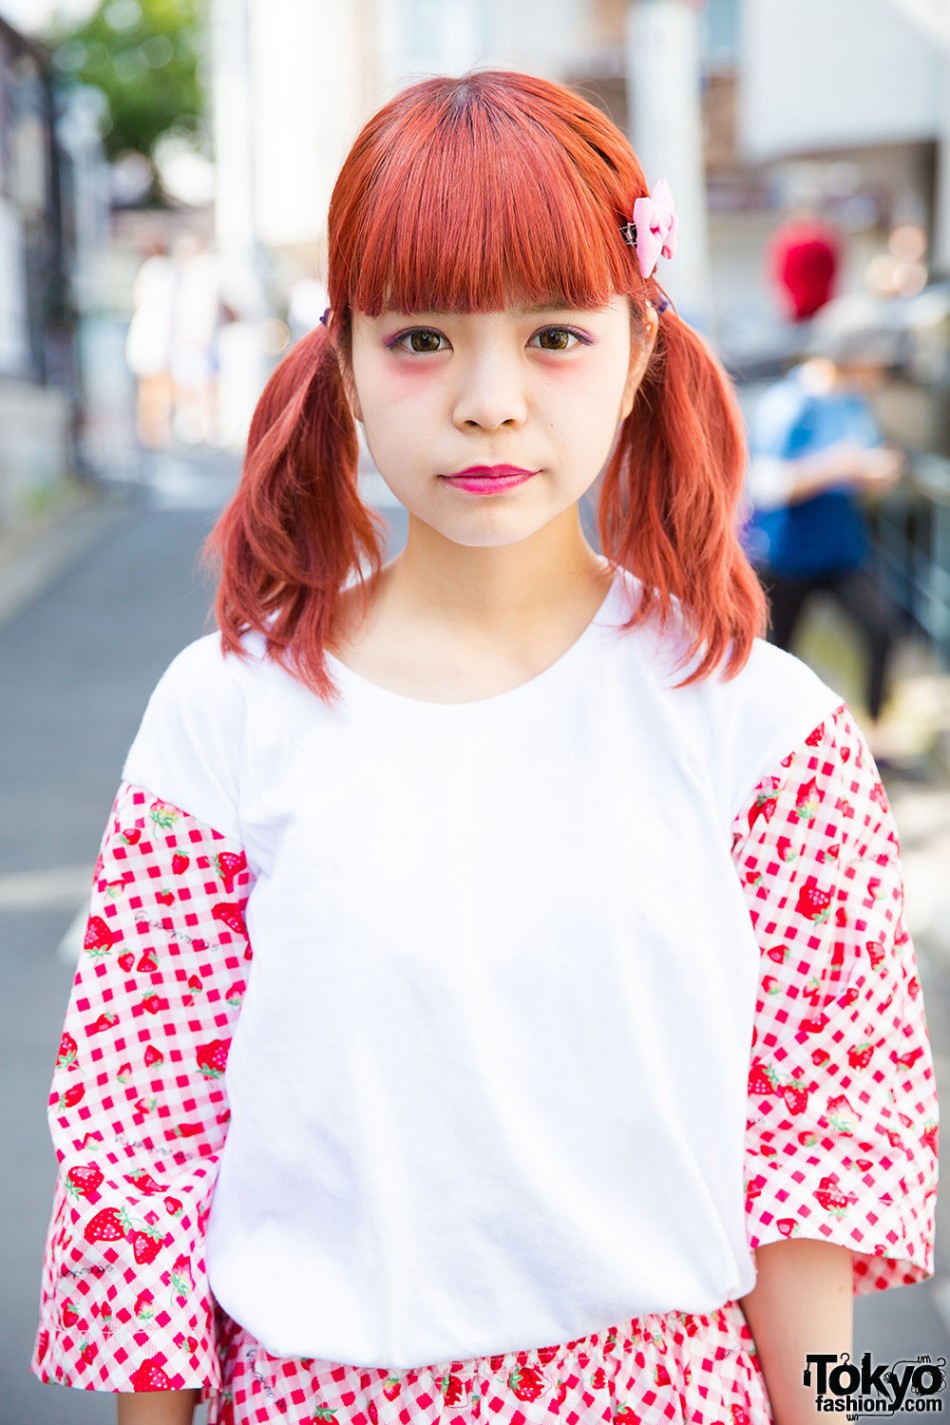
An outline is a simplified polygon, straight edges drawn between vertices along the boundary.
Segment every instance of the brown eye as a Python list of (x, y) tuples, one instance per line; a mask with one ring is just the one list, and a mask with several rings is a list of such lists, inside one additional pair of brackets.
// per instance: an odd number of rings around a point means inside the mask
[(548, 327), (537, 334), (542, 349), (553, 351), (564, 351), (572, 349), (572, 344), (576, 344), (581, 340), (570, 329), (563, 327)]
[(409, 340), (411, 351), (421, 354), (430, 354), (439, 350), (439, 343), (442, 339), (439, 333), (430, 330), (420, 329), (405, 334), (399, 341)]

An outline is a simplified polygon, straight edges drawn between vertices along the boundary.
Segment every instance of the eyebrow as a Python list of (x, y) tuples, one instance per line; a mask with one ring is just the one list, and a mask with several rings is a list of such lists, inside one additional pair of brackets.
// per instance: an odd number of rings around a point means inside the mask
[(519, 314), (524, 316), (540, 314), (547, 311), (570, 310), (576, 310), (566, 298), (558, 301), (541, 302), (531, 306), (513, 309)]
[[(607, 307), (583, 308), (576, 307), (565, 298), (558, 300), (543, 301), (529, 306), (516, 307), (511, 309), (517, 316), (531, 316), (549, 312), (581, 310), (604, 311)], [(419, 309), (420, 314), (429, 313), (434, 316), (443, 317), (458, 315), (454, 310), (433, 308)]]

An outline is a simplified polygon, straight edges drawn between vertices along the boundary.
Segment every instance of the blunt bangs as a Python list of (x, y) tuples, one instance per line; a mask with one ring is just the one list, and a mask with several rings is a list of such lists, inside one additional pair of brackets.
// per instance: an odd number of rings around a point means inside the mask
[[(209, 537), (205, 553), (223, 566), (215, 607), (226, 651), (247, 658), (246, 631), (262, 633), (270, 656), (332, 707), (342, 696), (326, 658), (343, 592), (355, 577), (365, 614), (387, 554), (386, 520), (363, 500), (359, 483), (359, 439), (350, 396), (351, 312), (465, 313), (545, 306), (604, 307), (614, 295), (628, 297), (639, 325), (643, 302), (665, 295), (654, 276), (645, 280), (620, 231), (647, 188), (630, 142), (600, 110), (564, 86), (517, 72), (493, 70), (423, 81), (398, 95), (364, 125), (342, 167), (329, 205), (328, 280), (332, 317), (298, 340), (272, 373), (255, 409), (239, 488)], [(661, 629), (685, 616), (690, 632), (682, 663), (685, 687), (724, 665), (724, 678), (735, 676), (767, 628), (765, 593), (736, 536), (747, 463), (742, 414), (727, 374), (699, 335), (665, 306), (631, 412), (623, 422), (603, 475), (597, 506), (597, 531), (604, 556), (638, 576), (643, 594), (627, 628), (659, 614)]]
[(540, 304), (592, 308), (605, 305), (615, 293), (634, 295), (644, 290), (633, 251), (619, 233), (645, 183), (634, 152), (606, 117), (580, 97), (563, 90), (562, 111), (552, 104), (550, 87), (523, 75), (485, 71), (460, 78), (426, 81), (391, 102), (364, 129), (347, 165), (345, 182), (335, 190), (330, 210), (330, 299), (337, 312), (346, 307), (376, 317), (382, 310), (480, 312)]

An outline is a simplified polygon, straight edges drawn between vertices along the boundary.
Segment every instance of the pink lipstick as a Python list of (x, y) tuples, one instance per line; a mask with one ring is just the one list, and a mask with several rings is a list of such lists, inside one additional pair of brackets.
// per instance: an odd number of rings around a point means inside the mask
[(488, 494), (497, 493), (523, 483), (538, 472), (505, 465), (497, 466), (473, 466), (452, 475), (444, 475), (440, 477), (447, 483), (470, 492), (480, 494)]

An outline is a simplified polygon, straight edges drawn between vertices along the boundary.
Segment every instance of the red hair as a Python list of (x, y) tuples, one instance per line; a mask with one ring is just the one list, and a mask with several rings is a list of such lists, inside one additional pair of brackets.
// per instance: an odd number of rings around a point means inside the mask
[[(223, 565), (215, 609), (226, 649), (241, 654), (243, 632), (262, 631), (270, 654), (330, 703), (339, 696), (323, 655), (340, 591), (355, 573), (366, 610), (368, 583), (384, 562), (385, 521), (361, 502), (357, 487), (358, 443), (342, 377), (350, 362), (351, 311), (377, 316), (383, 309), (482, 312), (550, 300), (584, 308), (605, 305), (615, 293), (630, 298), (635, 339), (645, 339), (644, 302), (662, 297), (655, 279), (641, 279), (634, 250), (620, 237), (636, 199), (649, 191), (639, 163), (623, 133), (599, 110), (567, 87), (521, 73), (489, 70), (423, 81), (403, 91), (370, 119), (358, 136), (336, 182), (329, 209), (328, 285), (333, 317), (297, 343), (272, 375), (255, 410), (239, 489), (209, 537), (208, 549)], [(604, 556), (639, 576), (644, 592), (628, 628), (657, 612), (664, 628), (678, 605), (692, 640), (685, 659), (702, 654), (685, 684), (706, 676), (725, 659), (727, 677), (740, 671), (765, 625), (765, 597), (737, 539), (737, 515), (746, 463), (742, 421), (730, 381), (702, 339), (669, 308), (662, 314), (653, 355), (602, 479), (596, 523)]]
[(792, 221), (782, 226), (772, 237), (768, 251), (770, 272), (778, 287), (783, 304), (792, 321), (803, 322), (815, 315), (833, 296), (840, 263), (840, 244), (836, 232), (824, 224), (810, 219)]

